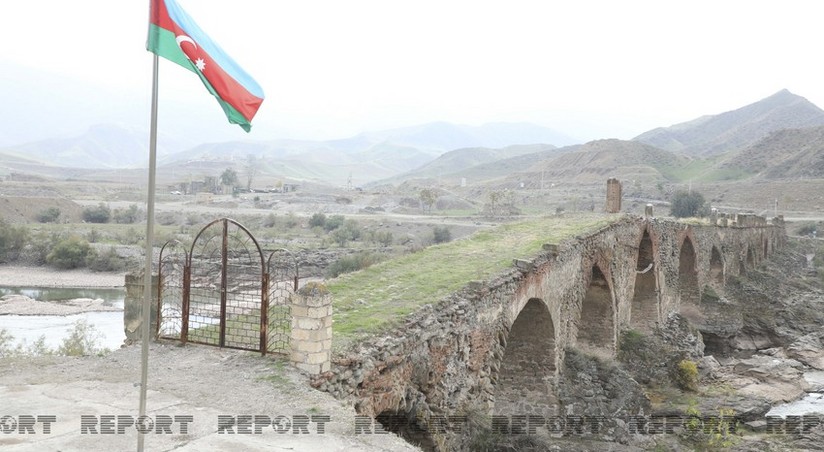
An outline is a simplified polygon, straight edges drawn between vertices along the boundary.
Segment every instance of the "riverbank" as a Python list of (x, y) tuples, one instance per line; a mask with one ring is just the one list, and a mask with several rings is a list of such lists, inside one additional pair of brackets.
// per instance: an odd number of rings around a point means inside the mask
[(0, 286), (35, 287), (95, 287), (99, 288), (110, 287), (124, 287), (125, 272), (112, 273), (104, 272), (93, 272), (87, 269), (60, 270), (49, 267), (36, 267), (0, 265)]

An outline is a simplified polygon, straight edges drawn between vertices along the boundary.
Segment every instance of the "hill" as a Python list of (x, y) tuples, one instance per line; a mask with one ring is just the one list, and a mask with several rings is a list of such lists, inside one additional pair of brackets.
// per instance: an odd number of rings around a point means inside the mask
[(799, 129), (786, 129), (773, 132), (757, 143), (731, 155), (719, 165), (724, 168), (736, 168), (754, 174), (761, 178), (772, 179), (824, 178), (824, 126)]
[(664, 128), (657, 128), (637, 136), (633, 139), (665, 150), (682, 152), (688, 155), (714, 155), (742, 149), (754, 144), (774, 131), (789, 128), (799, 128), (824, 125), (824, 111), (804, 98), (785, 90), (754, 103), (735, 110), (716, 115), (704, 116), (691, 121)]
[[(67, 138), (52, 138), (9, 147), (5, 149), (5, 153), (22, 156), (45, 165), (72, 168), (123, 168), (141, 166), (147, 166), (149, 157), (148, 132), (142, 129), (112, 124), (99, 124), (89, 128), (83, 134)], [(190, 145), (188, 141), (180, 142), (163, 137), (158, 139), (158, 156), (165, 155), (176, 149)]]
[(547, 181), (573, 181), (585, 183), (601, 182), (610, 177), (617, 177), (623, 180), (637, 180), (644, 181), (663, 180), (669, 178), (669, 172), (690, 162), (688, 158), (639, 142), (614, 139), (593, 141), (577, 147), (574, 151), (561, 154), (554, 158), (541, 161), (533, 165), (523, 174), (517, 177), (538, 180), (542, 177)]
[[(461, 178), (469, 178), (477, 180), (499, 177), (510, 171), (527, 168), (533, 160), (527, 156), (542, 155), (558, 148), (547, 144), (536, 144), (534, 145), (515, 145), (499, 149), (495, 149), (479, 147), (458, 149), (444, 153), (439, 157), (412, 171), (407, 172), (382, 183), (391, 182), (395, 183), (413, 179), (432, 178), (446, 178), (457, 181)], [(511, 159), (520, 157), (527, 157), (522, 159), (525, 163), (513, 166)]]

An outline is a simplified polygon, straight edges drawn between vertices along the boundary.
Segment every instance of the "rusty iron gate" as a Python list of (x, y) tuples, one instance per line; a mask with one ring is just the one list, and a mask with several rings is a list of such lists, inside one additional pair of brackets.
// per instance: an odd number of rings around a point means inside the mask
[[(265, 261), (263, 252), (253, 235), (241, 224), (227, 217), (210, 222), (196, 236), (188, 253), (177, 243), (169, 242), (161, 249), (157, 295), (157, 336), (189, 342), (268, 353), (288, 353), (291, 318), (288, 296), (297, 288), (298, 272), (296, 259), (287, 250), (275, 250)], [(270, 289), (270, 274), (274, 280)]]
[(277, 249), (271, 253), (267, 262), (267, 271), (269, 276), (268, 317), (268, 352), (279, 353), (288, 353), (290, 349), (291, 318), (290, 300), (291, 294), (298, 290), (299, 278), (299, 271), (297, 259), (291, 252), (285, 249)]

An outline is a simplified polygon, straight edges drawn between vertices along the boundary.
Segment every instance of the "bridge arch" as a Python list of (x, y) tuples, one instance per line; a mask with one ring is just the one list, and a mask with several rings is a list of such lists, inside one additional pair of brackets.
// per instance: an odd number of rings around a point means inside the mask
[(580, 348), (588, 352), (603, 355), (611, 356), (615, 349), (615, 316), (614, 299), (610, 282), (598, 263), (592, 266), (586, 292), (581, 307), (577, 343)]
[(724, 283), (724, 264), (722, 256), (717, 247), (713, 245), (711, 250), (710, 267), (710, 273), (711, 283), (718, 285), (719, 287), (723, 287)]
[(523, 307), (510, 328), (506, 339), (504, 355), (499, 368), (495, 388), (494, 410), (496, 414), (527, 414), (552, 415), (557, 401), (555, 394), (555, 378), (557, 366), (556, 333), (551, 313), (545, 302), (539, 298), (530, 298)]
[(700, 302), (700, 293), (698, 280), (697, 257), (693, 240), (689, 237), (685, 237), (681, 245), (679, 253), (679, 260), (678, 291), (681, 308), (688, 305), (698, 306)]
[(645, 228), (638, 248), (636, 274), (630, 313), (630, 326), (634, 329), (645, 332), (650, 332), (654, 330), (656, 324), (659, 320), (659, 304), (657, 274), (657, 269), (655, 265), (655, 250), (648, 230)]

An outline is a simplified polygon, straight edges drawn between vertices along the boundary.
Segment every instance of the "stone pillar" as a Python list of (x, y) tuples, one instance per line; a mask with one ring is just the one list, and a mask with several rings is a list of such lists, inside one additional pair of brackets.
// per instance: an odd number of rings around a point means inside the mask
[[(125, 283), (126, 293), (124, 301), (124, 330), (126, 338), (126, 344), (131, 344), (140, 341), (142, 336), (142, 309), (144, 298), (145, 277), (144, 272), (141, 270), (134, 273), (129, 273), (125, 275)], [(150, 331), (153, 336), (157, 329), (157, 310), (156, 295), (158, 288), (158, 275), (152, 275), (152, 299), (150, 317)]]
[(332, 302), (331, 295), (323, 284), (317, 283), (309, 283), (292, 295), (291, 300), (292, 323), (291, 336), (291, 348), (290, 359), (294, 366), (313, 375), (319, 374), (329, 370), (331, 366), (332, 326)]
[(716, 225), (718, 220), (718, 212), (717, 208), (712, 208), (710, 212), (710, 216), (709, 219), (711, 225)]
[(653, 204), (652, 204), (647, 203), (645, 207), (644, 215), (646, 218), (650, 218), (654, 217), (654, 208)]
[(605, 211), (608, 213), (618, 213), (621, 209), (622, 187), (620, 181), (615, 178), (608, 178), (607, 183), (606, 202)]

